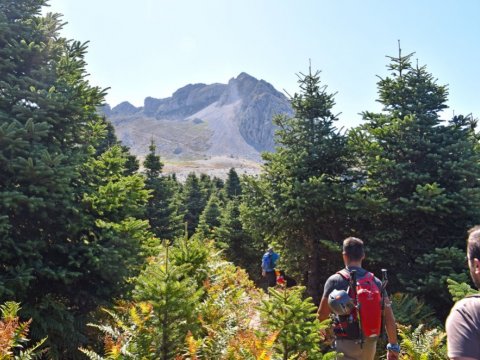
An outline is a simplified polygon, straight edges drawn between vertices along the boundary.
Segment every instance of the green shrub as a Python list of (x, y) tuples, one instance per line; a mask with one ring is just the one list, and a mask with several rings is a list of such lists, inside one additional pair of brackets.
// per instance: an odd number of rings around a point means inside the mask
[(446, 345), (446, 333), (436, 328), (430, 330), (426, 329), (424, 325), (420, 325), (412, 331), (412, 326), (399, 326), (399, 333), (401, 340), (401, 345), (402, 351), (400, 356), (400, 360), (448, 360)]
[(409, 325), (415, 328), (421, 324), (424, 324), (431, 327), (439, 325), (438, 321), (435, 316), (435, 311), (422, 300), (410, 294), (399, 293), (391, 295), (392, 307), (397, 323), (404, 325)]

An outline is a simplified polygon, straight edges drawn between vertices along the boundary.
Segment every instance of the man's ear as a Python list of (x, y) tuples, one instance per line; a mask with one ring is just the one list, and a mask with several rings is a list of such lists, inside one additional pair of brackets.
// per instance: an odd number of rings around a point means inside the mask
[(479, 259), (475, 258), (473, 260), (473, 269), (475, 274), (480, 274), (480, 263)]

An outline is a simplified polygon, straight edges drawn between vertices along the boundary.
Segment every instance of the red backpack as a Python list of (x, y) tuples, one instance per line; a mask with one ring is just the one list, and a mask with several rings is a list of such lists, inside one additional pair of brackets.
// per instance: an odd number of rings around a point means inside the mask
[[(336, 322), (334, 330), (337, 336), (351, 338), (361, 338), (379, 336), (381, 332), (382, 322), (382, 294), (376, 282), (373, 273), (368, 272), (361, 278), (356, 280), (356, 288), (354, 289), (350, 286), (348, 292), (349, 296), (353, 299), (356, 307), (352, 312), (352, 314)], [(346, 269), (336, 272), (349, 282), (351, 282), (350, 272)]]

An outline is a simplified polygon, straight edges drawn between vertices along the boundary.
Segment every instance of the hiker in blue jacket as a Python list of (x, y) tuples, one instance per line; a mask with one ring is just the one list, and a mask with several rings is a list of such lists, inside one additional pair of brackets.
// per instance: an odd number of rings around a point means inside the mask
[(275, 270), (276, 262), (279, 258), (279, 254), (275, 253), (272, 247), (269, 247), (267, 251), (262, 258), (262, 276), (266, 279), (267, 287), (274, 287), (276, 284), (276, 277)]

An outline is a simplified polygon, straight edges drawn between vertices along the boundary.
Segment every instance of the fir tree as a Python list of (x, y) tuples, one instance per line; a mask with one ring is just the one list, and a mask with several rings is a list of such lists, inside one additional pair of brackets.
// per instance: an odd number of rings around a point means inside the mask
[(51, 357), (74, 358), (79, 345), (86, 340), (84, 328), (89, 313), (99, 305), (106, 304), (125, 290), (126, 278), (138, 272), (142, 260), (143, 242), (150, 236), (146, 230), (146, 223), (140, 219), (148, 194), (143, 188), (143, 178), (136, 176), (126, 176), (125, 153), (118, 149), (98, 155), (96, 149), (106, 134), (106, 124), (95, 111), (103, 102), (105, 91), (90, 85), (86, 77), (85, 62), (86, 45), (60, 37), (59, 32), (63, 23), (57, 14), (40, 15), (44, 0), (0, 1), (0, 4), (0, 133), (0, 255), (2, 259), (0, 270), (0, 301), (13, 300), (22, 303), (21, 315), (33, 318), (31, 335), (36, 341), (46, 336)]
[(224, 190), (226, 194), (229, 199), (233, 199), (233, 198), (241, 195), (242, 191), (240, 180), (239, 176), (238, 175), (234, 168), (231, 168), (228, 173), (227, 180), (226, 179)]
[(163, 164), (160, 160), (160, 156), (156, 155), (156, 147), (152, 139), (149, 149), (149, 152), (145, 158), (144, 164), (146, 181), (146, 188), (151, 190), (151, 197), (147, 205), (146, 216), (150, 223), (152, 230), (158, 238), (163, 239), (172, 240), (181, 233), (181, 219), (174, 201), (173, 191), (169, 180), (161, 176)]
[[(319, 322), (315, 314), (316, 307), (311, 298), (302, 299), (305, 288), (299, 287), (290, 289), (270, 289), (270, 296), (268, 300), (263, 300), (259, 309), (262, 315), (265, 319), (265, 327), (272, 333), (279, 333), (274, 344), (274, 358), (286, 360), (294, 358), (324, 359), (320, 349), (320, 330), (325, 330), (329, 325)], [(333, 353), (329, 353), (327, 358), (332, 358)]]
[(333, 95), (326, 92), (326, 87), (320, 84), (319, 73), (310, 70), (308, 74), (299, 76), (300, 93), (294, 95), (291, 101), (294, 112), (293, 119), (282, 116), (275, 118), (275, 122), (279, 129), (274, 137), (278, 146), (275, 153), (265, 153), (263, 157), (265, 161), (264, 169), (259, 181), (251, 179), (245, 183), (244, 192), (246, 206), (242, 207), (242, 214), (252, 232), (263, 238), (274, 239), (282, 243), (285, 247), (284, 253), (294, 261), (300, 257), (306, 259), (299, 265), (297, 261), (298, 272), (308, 273), (307, 292), (318, 303), (321, 286), (328, 272), (334, 270), (327, 267), (328, 251), (322, 244), (321, 240), (340, 241), (346, 217), (346, 210), (350, 189), (348, 171), (348, 160), (345, 143), (345, 137), (335, 129), (334, 124), (337, 118), (332, 111), (334, 104)]
[(214, 235), (215, 229), (220, 225), (221, 207), (220, 201), (216, 195), (212, 194), (203, 211), (199, 218), (199, 222), (197, 230), (197, 234), (203, 238), (208, 238)]
[[(478, 219), (480, 188), (480, 165), (478, 148), (474, 130), (476, 123), (466, 116), (456, 116), (447, 123), (440, 119), (440, 112), (445, 109), (448, 92), (446, 86), (439, 85), (425, 67), (412, 63), (412, 54), (404, 56), (399, 49), (398, 57), (390, 57), (391, 62), (388, 67), (392, 75), (378, 81), (379, 101), (384, 107), (382, 113), (364, 112), (365, 124), (351, 132), (352, 151), (357, 152), (359, 161), (355, 168), (363, 172), (363, 180), (358, 183), (357, 194), (359, 201), (358, 212), (351, 212), (357, 221), (354, 226), (368, 241), (370, 258), (385, 266), (395, 269), (392, 279), (392, 285), (396, 290), (416, 287), (416, 279), (424, 278), (435, 269), (423, 265), (416, 260), (438, 248), (462, 247), (465, 230), (472, 226)], [(437, 272), (437, 277), (445, 275)], [(444, 303), (438, 310), (448, 305)], [(436, 291), (434, 297), (438, 298)]]
[(200, 216), (206, 204), (205, 194), (202, 190), (199, 179), (194, 173), (190, 173), (187, 177), (185, 184), (183, 186), (182, 191), (180, 195), (180, 201), (183, 207), (184, 218), (183, 219), (186, 224), (187, 222), (187, 231), (189, 236), (193, 235), (198, 225)]
[(252, 279), (258, 280), (258, 254), (261, 253), (262, 248), (257, 245), (252, 237), (244, 227), (241, 220), (240, 205), (240, 200), (237, 198), (228, 202), (222, 212), (220, 219), (220, 224), (215, 233), (215, 239), (221, 247), (225, 247), (225, 256), (235, 264), (247, 270)]
[(130, 149), (126, 146), (122, 145), (120, 141), (116, 138), (114, 126), (104, 117), (103, 119), (106, 129), (106, 134), (105, 136), (96, 147), (96, 156), (100, 155), (111, 147), (115, 145), (121, 146), (122, 151), (127, 155), (127, 161), (125, 165), (126, 171), (125, 175), (131, 175), (135, 173), (139, 170), (139, 162), (136, 156), (130, 153)]
[[(157, 359), (168, 360), (173, 358), (183, 347), (184, 341), (189, 332), (195, 334), (200, 329), (196, 313), (196, 306), (202, 291), (194, 284), (194, 279), (185, 275), (184, 267), (188, 265), (178, 266), (169, 262), (168, 248), (164, 258), (150, 265), (146, 269), (138, 279), (134, 295), (136, 301), (149, 301), (152, 305), (152, 311), (145, 334), (140, 334), (144, 345), (135, 352), (136, 356), (148, 359)], [(147, 331), (154, 328), (154, 331)]]
[(469, 284), (465, 282), (460, 283), (454, 280), (449, 278), (448, 280), (447, 278), (448, 289), (453, 301), (455, 302), (460, 300), (469, 295), (478, 294), (478, 290), (476, 290)]

